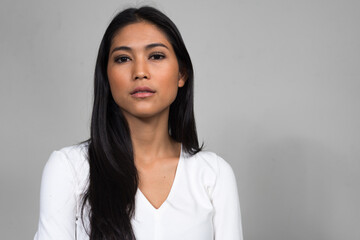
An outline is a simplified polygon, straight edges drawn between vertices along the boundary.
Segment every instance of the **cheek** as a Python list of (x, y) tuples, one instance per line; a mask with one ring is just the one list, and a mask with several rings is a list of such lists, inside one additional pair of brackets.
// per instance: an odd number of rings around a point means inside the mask
[(178, 88), (178, 73), (175, 71), (171, 71), (166, 74), (164, 73), (161, 79), (162, 79), (161, 83), (160, 83), (162, 87), (161, 88), (164, 92), (165, 90), (165, 95), (167, 98), (171, 98), (171, 100), (175, 100), (177, 94)]
[(165, 85), (170, 88), (176, 86), (177, 88), (179, 77), (179, 70), (177, 66), (177, 62), (172, 62), (160, 69), (157, 69), (157, 79), (161, 79), (162, 85)]
[(122, 78), (120, 74), (118, 74), (115, 72), (108, 71), (108, 77), (110, 89), (112, 95), (115, 101), (117, 101), (117, 99), (121, 98), (123, 92), (126, 91), (126, 87), (124, 79)]

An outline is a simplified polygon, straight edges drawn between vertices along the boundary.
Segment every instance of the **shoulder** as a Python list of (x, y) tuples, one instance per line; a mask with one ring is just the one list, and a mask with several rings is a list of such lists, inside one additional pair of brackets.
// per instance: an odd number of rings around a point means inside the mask
[(87, 153), (88, 143), (83, 143), (79, 144), (65, 147), (58, 150), (53, 151), (51, 155), (50, 156), (49, 161), (60, 162), (66, 162), (71, 165), (74, 166), (81, 165), (87, 162)]
[(231, 165), (225, 160), (221, 157), (215, 153), (210, 151), (201, 151), (193, 155), (188, 155), (190, 154), (185, 155), (185, 164), (186, 170), (189, 176), (191, 176), (198, 181), (207, 188), (210, 195), (216, 185), (219, 185), (219, 182), (228, 181), (229, 177), (234, 179), (234, 174)]
[(75, 165), (77, 161), (82, 161), (86, 160), (88, 145), (88, 143), (80, 143), (80, 144), (64, 147), (58, 150), (55, 150), (54, 153), (60, 155), (61, 155), (71, 161), (72, 161)]
[(187, 154), (187, 158), (189, 162), (200, 167), (204, 168), (208, 171), (210, 171), (217, 175), (222, 171), (227, 171), (232, 170), (232, 168), (228, 162), (221, 157), (215, 153), (210, 151), (201, 151), (192, 156), (188, 155)]
[(89, 165), (87, 159), (87, 151), (88, 143), (82, 143), (80, 144), (74, 145), (62, 148), (58, 150), (53, 151), (50, 156), (44, 168), (43, 175), (49, 175), (49, 174), (63, 178), (73, 179), (77, 183), (83, 182), (86, 178), (88, 174), (89, 169)]

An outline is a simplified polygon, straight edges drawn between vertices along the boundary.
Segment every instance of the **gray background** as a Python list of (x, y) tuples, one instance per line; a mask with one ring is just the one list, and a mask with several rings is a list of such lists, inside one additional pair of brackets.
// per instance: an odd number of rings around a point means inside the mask
[[(315, 1), (267, 1), (176, 1), (163, 0), (154, 2), (136, 1), (136, 5), (146, 3), (159, 8), (171, 17), (180, 29), (193, 61), (195, 69), (196, 114), (200, 139), (205, 141), (206, 149), (215, 151), (229, 162), (236, 173), (240, 197), (245, 240), (285, 240), (310, 239), (319, 240), (360, 240), (360, 127), (360, 65), (360, 1), (339, 0)], [(1, 165), (0, 170), (0, 217), (1, 239), (32, 239), (37, 227), (40, 181), (43, 167), (52, 151), (85, 140), (89, 134), (89, 119), (92, 100), (92, 78), (97, 49), (106, 26), (117, 11), (127, 6), (132, 6), (135, 1), (19, 1), (1, 0), (0, 13), (0, 105), (1, 109), (0, 128)]]

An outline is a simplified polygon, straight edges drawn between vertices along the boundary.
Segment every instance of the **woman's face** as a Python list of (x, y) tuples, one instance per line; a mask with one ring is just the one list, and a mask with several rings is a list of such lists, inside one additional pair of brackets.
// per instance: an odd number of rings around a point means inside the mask
[(156, 26), (147, 22), (140, 22), (125, 26), (114, 37), (110, 48), (107, 71), (111, 92), (115, 101), (122, 111), (125, 117), (147, 118), (162, 114), (167, 114), (171, 103), (175, 100), (178, 91), (178, 87), (182, 87), (185, 83), (185, 79), (180, 73), (177, 59), (174, 51), (165, 34), (159, 30)]

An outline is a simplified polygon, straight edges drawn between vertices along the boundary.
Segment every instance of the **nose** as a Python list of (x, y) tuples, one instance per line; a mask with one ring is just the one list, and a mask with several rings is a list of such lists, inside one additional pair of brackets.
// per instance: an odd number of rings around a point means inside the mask
[(145, 79), (150, 79), (150, 75), (148, 70), (148, 66), (147, 65), (146, 60), (139, 60), (139, 59), (135, 61), (133, 73), (133, 78), (134, 80)]

